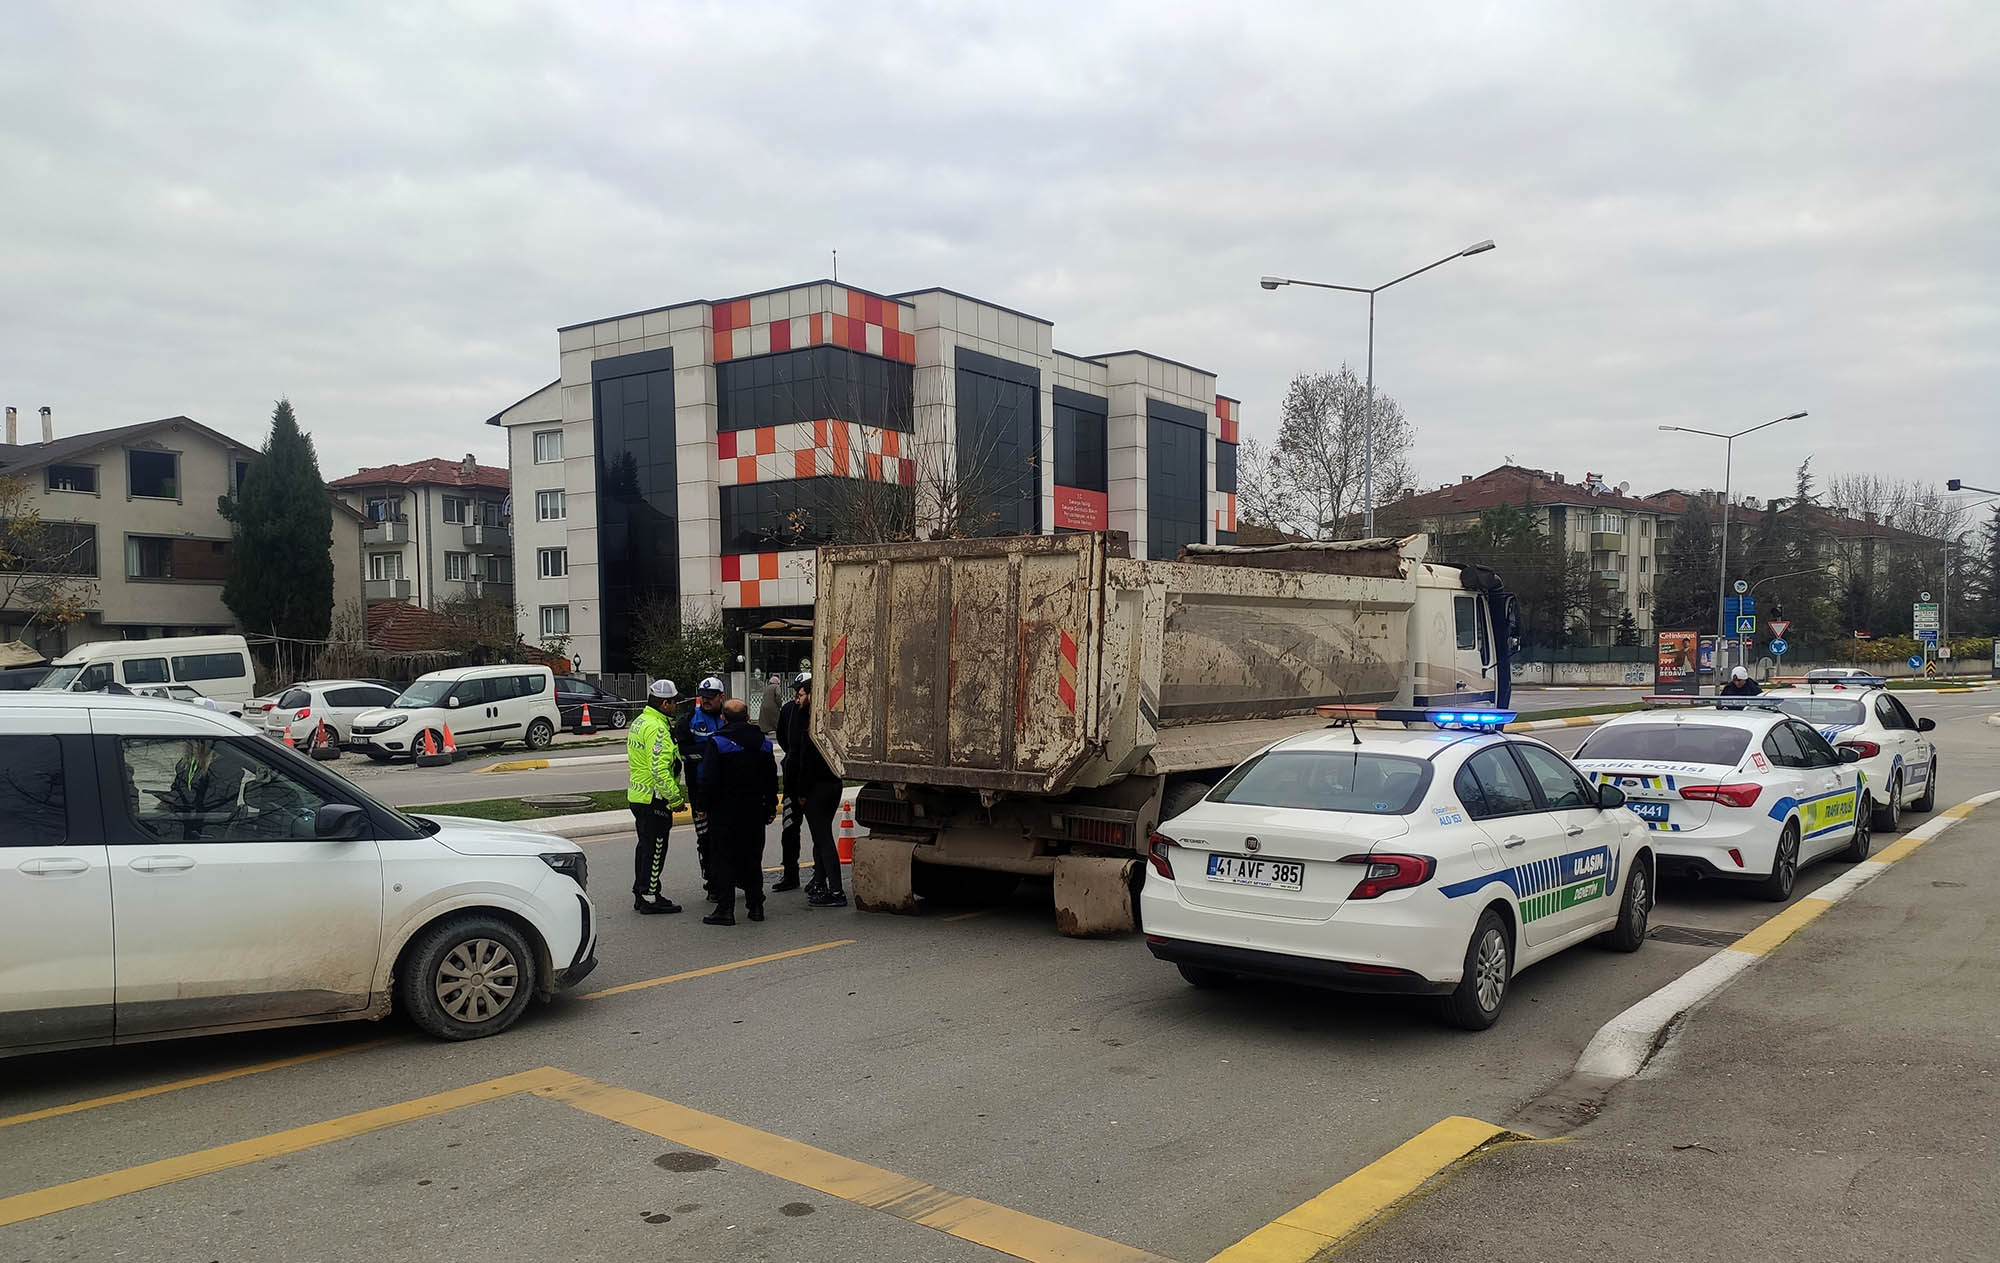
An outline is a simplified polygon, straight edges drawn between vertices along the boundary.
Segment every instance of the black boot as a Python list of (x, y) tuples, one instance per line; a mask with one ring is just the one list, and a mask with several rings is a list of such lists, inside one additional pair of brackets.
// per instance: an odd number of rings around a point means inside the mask
[(703, 924), (721, 926), (732, 926), (736, 924), (732, 909), (728, 909), (718, 906), (716, 910), (702, 919)]
[(635, 896), (634, 904), (635, 910), (642, 914), (653, 915), (678, 913), (683, 910), (681, 906), (663, 896), (651, 901)]
[(796, 869), (791, 869), (782, 874), (781, 879), (770, 888), (774, 892), (784, 892), (799, 889), (801, 885), (800, 872)]

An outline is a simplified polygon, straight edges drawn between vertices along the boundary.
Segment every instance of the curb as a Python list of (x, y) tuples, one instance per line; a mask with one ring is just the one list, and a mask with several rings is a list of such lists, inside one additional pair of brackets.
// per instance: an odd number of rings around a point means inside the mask
[(1990, 791), (1951, 807), (1881, 851), (1875, 858), (1852, 865), (1844, 875), (1795, 902), (1685, 974), (1618, 1014), (1597, 1031), (1576, 1064), (1574, 1075), (1607, 1086), (1635, 1076), (1664, 1042), (1663, 1036), (1676, 1021), (1717, 994), (1736, 977), (1810, 923), (1927, 842), (1946, 832), (1983, 805), (2000, 799), (2000, 791)]
[[(546, 818), (512, 823), (533, 827), (535, 831), (555, 834), (573, 841), (595, 840), (632, 833), (634, 828), (633, 819), (629, 811), (604, 811)], [(684, 808), (674, 813), (673, 820), (676, 825), (687, 825), (692, 819), (690, 809)], [(852, 803), (859, 790), (847, 787), (843, 792), (843, 803)]]
[(571, 767), (601, 765), (626, 762), (629, 756), (622, 754), (583, 756), (572, 758), (546, 758), (515, 760), (493, 764), (476, 770), (474, 774), (485, 774), (547, 769), (553, 767)]
[(1519, 721), (1505, 726), (1504, 732), (1527, 732), (1601, 724), (1625, 714), (1631, 714), (1637, 712), (1618, 712), (1533, 721)]

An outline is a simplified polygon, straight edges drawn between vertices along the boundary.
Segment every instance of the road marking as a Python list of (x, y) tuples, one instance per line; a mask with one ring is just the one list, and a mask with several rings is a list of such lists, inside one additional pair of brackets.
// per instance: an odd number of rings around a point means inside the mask
[(623, 984), (582, 995), (580, 999), (593, 1000), (696, 978), (722, 973), (760, 964), (807, 955), (829, 949), (853, 944), (855, 940), (843, 939), (759, 956), (656, 978)]
[(478, 769), (474, 774), (486, 774), (546, 769), (551, 766), (551, 761), (546, 759), (518, 760), (494, 764)]
[(170, 1092), (197, 1087), (407, 1041), (408, 1036), (393, 1036), (255, 1064), (88, 1099), (0, 1118), (0, 1127), (17, 1125), (143, 1099)]
[(1035, 1263), (1168, 1263), (1160, 1256), (975, 1198), (959, 1195), (825, 1150), (654, 1097), (564, 1073), (559, 1081), (534, 1088), (533, 1092), (594, 1115), (783, 1180)]
[(1727, 949), (1757, 956), (1767, 954), (1833, 906), (1834, 900), (1811, 896), (1800, 898), (1763, 923), (1731, 943)]
[(0, 1199), (0, 1227), (292, 1153), (543, 1087), (563, 1073), (543, 1068), (295, 1128)]
[(1394, 1208), (1433, 1179), (1497, 1143), (1537, 1139), (1473, 1118), (1455, 1115), (1440, 1122), (1306, 1202), (1215, 1255), (1209, 1263), (1301, 1263), (1313, 1259)]
[(948, 915), (937, 919), (946, 922), (954, 922), (967, 920), (991, 914), (994, 909), (977, 909), (970, 911)]

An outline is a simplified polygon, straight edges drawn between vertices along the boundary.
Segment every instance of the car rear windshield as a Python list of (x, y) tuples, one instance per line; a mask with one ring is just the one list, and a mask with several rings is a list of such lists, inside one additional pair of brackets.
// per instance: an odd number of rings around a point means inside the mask
[(438, 704), (453, 686), (449, 681), (435, 680), (415, 682), (392, 703), (393, 708), (406, 709), (422, 708)]
[(1273, 751), (1253, 758), (1230, 773), (1207, 798), (1213, 802), (1364, 814), (1403, 815), (1414, 809), (1428, 782), (1429, 763), (1416, 759), (1365, 752), (1315, 751)]
[(1744, 728), (1691, 724), (1658, 724), (1609, 725), (1591, 736), (1575, 756), (1578, 761), (1689, 763), (1733, 766), (1742, 760), (1752, 734)]
[(1797, 698), (1781, 701), (1779, 709), (1815, 725), (1832, 725), (1859, 724), (1865, 722), (1865, 705), (1859, 700), (1831, 698)]

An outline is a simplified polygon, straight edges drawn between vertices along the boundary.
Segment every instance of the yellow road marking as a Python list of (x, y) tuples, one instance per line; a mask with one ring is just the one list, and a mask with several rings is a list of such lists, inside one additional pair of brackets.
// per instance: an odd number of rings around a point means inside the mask
[(533, 1088), (534, 1094), (563, 1102), (583, 1111), (709, 1154), (715, 1157), (1035, 1263), (1168, 1263), (1160, 1256), (988, 1202), (956, 1194), (840, 1155), (651, 1096), (564, 1073), (560, 1081)]
[(0, 1127), (28, 1123), (102, 1107), (130, 1102), (166, 1093), (216, 1083), (406, 1041), (407, 1036), (392, 1036), (168, 1082), (0, 1118)]
[(842, 939), (759, 956), (656, 978), (619, 985), (583, 995), (580, 999), (591, 1000), (730, 971), (751, 966), (805, 955), (829, 949), (853, 944), (855, 940)]
[(1410, 1197), (1429, 1180), (1498, 1142), (1536, 1139), (1472, 1118), (1455, 1115), (1439, 1122), (1357, 1172), (1214, 1256), (1209, 1263), (1305, 1263)]
[(494, 764), (477, 770), (476, 774), (483, 774), (545, 769), (551, 766), (551, 761), (546, 759), (537, 759), (533, 760), (518, 760)]
[(1729, 945), (1730, 949), (1754, 955), (1767, 954), (1834, 905), (1833, 901), (1808, 896), (1802, 897), (1762, 924)]
[(977, 909), (971, 911), (953, 914), (938, 918), (940, 921), (949, 922), (963, 921), (991, 914), (992, 909)]
[(567, 1076), (547, 1068), (508, 1076), (465, 1087), (262, 1136), (0, 1199), (0, 1228), (55, 1213), (288, 1154), (532, 1090)]

